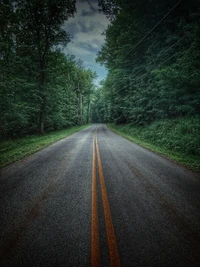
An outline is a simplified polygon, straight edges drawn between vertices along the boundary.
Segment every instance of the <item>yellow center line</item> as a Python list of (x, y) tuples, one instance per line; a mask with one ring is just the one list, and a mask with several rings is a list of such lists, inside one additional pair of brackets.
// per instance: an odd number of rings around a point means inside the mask
[(100, 265), (100, 253), (99, 234), (98, 215), (97, 193), (96, 176), (96, 166), (95, 147), (95, 143), (96, 131), (93, 138), (93, 147), (92, 166), (92, 221), (91, 240), (91, 266), (94, 267), (99, 267)]
[(96, 148), (98, 163), (99, 172), (100, 182), (102, 197), (103, 207), (105, 220), (106, 228), (108, 243), (109, 250), (110, 256), (110, 266), (113, 267), (119, 267), (120, 265), (120, 260), (119, 255), (116, 238), (114, 230), (114, 226), (113, 226), (111, 213), (108, 199), (103, 170), (98, 144), (97, 135), (95, 135), (96, 143)]

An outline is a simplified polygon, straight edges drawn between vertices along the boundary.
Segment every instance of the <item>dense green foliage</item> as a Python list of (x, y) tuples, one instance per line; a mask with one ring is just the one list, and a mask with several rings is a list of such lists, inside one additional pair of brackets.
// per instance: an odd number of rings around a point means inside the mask
[(200, 140), (199, 136), (200, 130), (200, 117), (195, 116), (191, 118), (182, 118), (166, 119), (158, 120), (153, 122), (149, 125), (144, 126), (132, 124), (110, 124), (111, 129), (123, 135), (133, 141), (156, 152), (160, 153), (190, 168), (195, 170), (200, 171)]
[(97, 75), (91, 69), (84, 69), (80, 60), (76, 60), (73, 56), (66, 56), (61, 51), (61, 46), (65, 45), (70, 41), (69, 34), (62, 29), (63, 22), (73, 15), (76, 10), (74, 0), (62, 1), (45, 0), (41, 1), (36, 0), (32, 1), (5, 1), (1, 0), (0, 3), (0, 97), (0, 140), (4, 140), (9, 138), (22, 136), (33, 133), (42, 133), (59, 129), (72, 125), (85, 123), (90, 120), (90, 96), (94, 87), (93, 80)]
[(18, 160), (23, 159), (24, 157), (32, 154), (39, 150), (52, 144), (59, 140), (64, 138), (70, 135), (87, 127), (89, 126), (87, 125), (83, 125), (81, 126), (73, 126), (63, 130), (58, 130), (55, 132), (47, 133), (43, 135), (33, 135), (24, 137), (13, 140), (4, 141), (0, 143), (0, 168)]
[[(171, 0), (170, 1), (144, 0), (141, 1), (129, 0), (122, 1), (118, 0), (101, 0), (100, 2), (103, 10), (112, 21), (105, 33), (106, 40), (98, 56), (97, 61), (105, 65), (108, 69), (108, 75), (98, 92), (96, 92), (93, 114), (93, 120), (104, 121), (113, 121), (117, 123), (133, 123), (143, 125), (148, 124), (158, 119), (191, 116), (199, 114), (200, 108), (200, 15), (200, 6), (198, 0), (188, 0), (182, 1), (173, 9), (175, 2)], [(171, 10), (171, 11), (161, 23), (162, 18)], [(151, 31), (158, 22), (160, 24)]]
[(180, 0), (175, 4), (173, 0), (140, 0), (98, 0), (102, 10), (110, 20), (110, 24), (105, 32), (105, 42), (96, 60), (105, 65), (108, 70), (107, 78), (101, 84), (99, 89), (95, 90), (93, 81), (96, 77), (96, 73), (89, 69), (84, 69), (80, 60), (76, 60), (74, 56), (67, 56), (61, 52), (61, 48), (70, 42), (70, 35), (63, 30), (63, 23), (76, 12), (75, 0), (60, 1), (48, 0), (41, 1), (37, 0), (29, 1), (0, 0), (0, 141), (32, 134), (58, 130), (74, 125), (79, 125), (90, 122), (113, 122), (120, 124), (135, 125), (134, 132), (138, 138), (146, 138), (157, 145), (176, 152), (199, 156), (199, 144), (200, 80), (200, 9), (199, 0)]

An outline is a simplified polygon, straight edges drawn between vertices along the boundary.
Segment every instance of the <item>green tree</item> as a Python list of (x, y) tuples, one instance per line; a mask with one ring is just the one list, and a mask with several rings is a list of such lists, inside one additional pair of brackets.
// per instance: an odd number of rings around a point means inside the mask
[(46, 84), (48, 64), (48, 59), (51, 49), (55, 46), (60, 44), (65, 45), (69, 42), (69, 35), (61, 27), (65, 20), (72, 16), (76, 10), (75, 7), (75, 1), (71, 0), (65, 1), (61, 0), (57, 1), (51, 0), (38, 1), (40, 0), (28, 1), (21, 0), (15, 3), (16, 7), (16, 13), (18, 21), (18, 35), (17, 37), (20, 44), (20, 48), (24, 50), (28, 49), (29, 52), (34, 53), (38, 65), (39, 75), (40, 101), (40, 116), (39, 123), (40, 133), (44, 133), (44, 128), (46, 108)]
[(97, 61), (106, 66), (109, 73), (105, 83), (105, 90), (110, 92), (113, 95), (107, 100), (112, 103), (111, 119), (119, 123), (130, 122), (141, 124), (149, 123), (158, 118), (193, 115), (198, 113), (199, 99), (199, 56), (198, 46), (200, 42), (199, 37), (199, 26), (200, 22), (199, 18), (200, 8), (197, 0), (180, 2), (175, 6), (174, 1), (139, 1), (101, 0), (99, 2), (104, 13), (110, 18), (111, 22), (105, 33), (105, 43), (98, 55)]

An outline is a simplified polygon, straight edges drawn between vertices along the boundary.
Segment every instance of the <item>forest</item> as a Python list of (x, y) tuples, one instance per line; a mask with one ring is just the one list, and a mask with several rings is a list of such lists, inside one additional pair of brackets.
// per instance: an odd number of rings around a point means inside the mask
[(132, 125), (140, 127), (145, 127), (161, 120), (166, 120), (174, 121), (173, 126), (181, 120), (189, 126), (181, 130), (183, 134), (189, 132), (193, 134), (192, 141), (192, 153), (200, 155), (199, 135), (200, 129), (200, 0), (181, 0), (176, 2), (171, 0), (143, 0), (139, 1), (131, 0), (99, 0), (99, 12), (103, 12), (110, 21), (108, 28), (104, 31), (105, 41), (97, 55), (96, 61), (108, 69), (107, 79), (102, 80), (98, 89), (94, 84), (94, 79), (98, 76), (93, 70), (84, 68), (82, 62), (73, 55), (65, 55), (61, 49), (70, 42), (70, 33), (66, 33), (62, 27), (63, 23), (76, 13), (76, 1), (72, 0), (68, 1), (39, 0), (29, 1), (6, 1), (0, 0), (0, 6), (0, 101), (0, 140), (59, 130), (74, 125), (80, 125), (92, 122), (115, 123), (115, 125)]
[(79, 125), (90, 122), (90, 111), (91, 93), (94, 89), (94, 85), (93, 81), (96, 77), (96, 73), (90, 69), (85, 69), (81, 60), (77, 59), (72, 55), (65, 55), (62, 51), (62, 47), (66, 46), (70, 41), (70, 35), (63, 30), (62, 25), (68, 18), (72, 17), (76, 11), (75, 1), (27, 1), (22, 0), (18, 1), (0, 1), (0, 94), (0, 140), (5, 140), (37, 133), (41, 133), (62, 129), (74, 125)]
[(170, 0), (168, 1), (147, 0), (135, 1), (127, 0), (123, 1), (117, 0), (110, 1), (102, 0), (101, 5), (102, 9), (112, 22), (104, 33), (106, 40), (96, 60), (108, 68), (108, 75), (101, 87), (96, 93), (96, 108), (93, 112), (93, 120), (108, 122), (113, 121), (117, 123), (132, 123), (140, 125), (149, 124), (156, 120), (166, 118), (173, 118), (199, 115), (200, 109), (200, 3), (198, 0), (186, 1), (179, 1), (175, 6), (175, 1)]

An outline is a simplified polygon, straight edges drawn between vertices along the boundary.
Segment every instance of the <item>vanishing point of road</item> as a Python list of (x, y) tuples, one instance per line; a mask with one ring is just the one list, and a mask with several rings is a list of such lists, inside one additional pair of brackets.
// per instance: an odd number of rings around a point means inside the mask
[(54, 266), (58, 267), (107, 266), (117, 267), (122, 266), (126, 267), (149, 266), (200, 266), (200, 175), (176, 164), (171, 161), (133, 143), (112, 132), (103, 124), (94, 124), (86, 129), (72, 135), (32, 155), (1, 169), (0, 184), (0, 266), (7, 267), (11, 266), (38, 267)]

